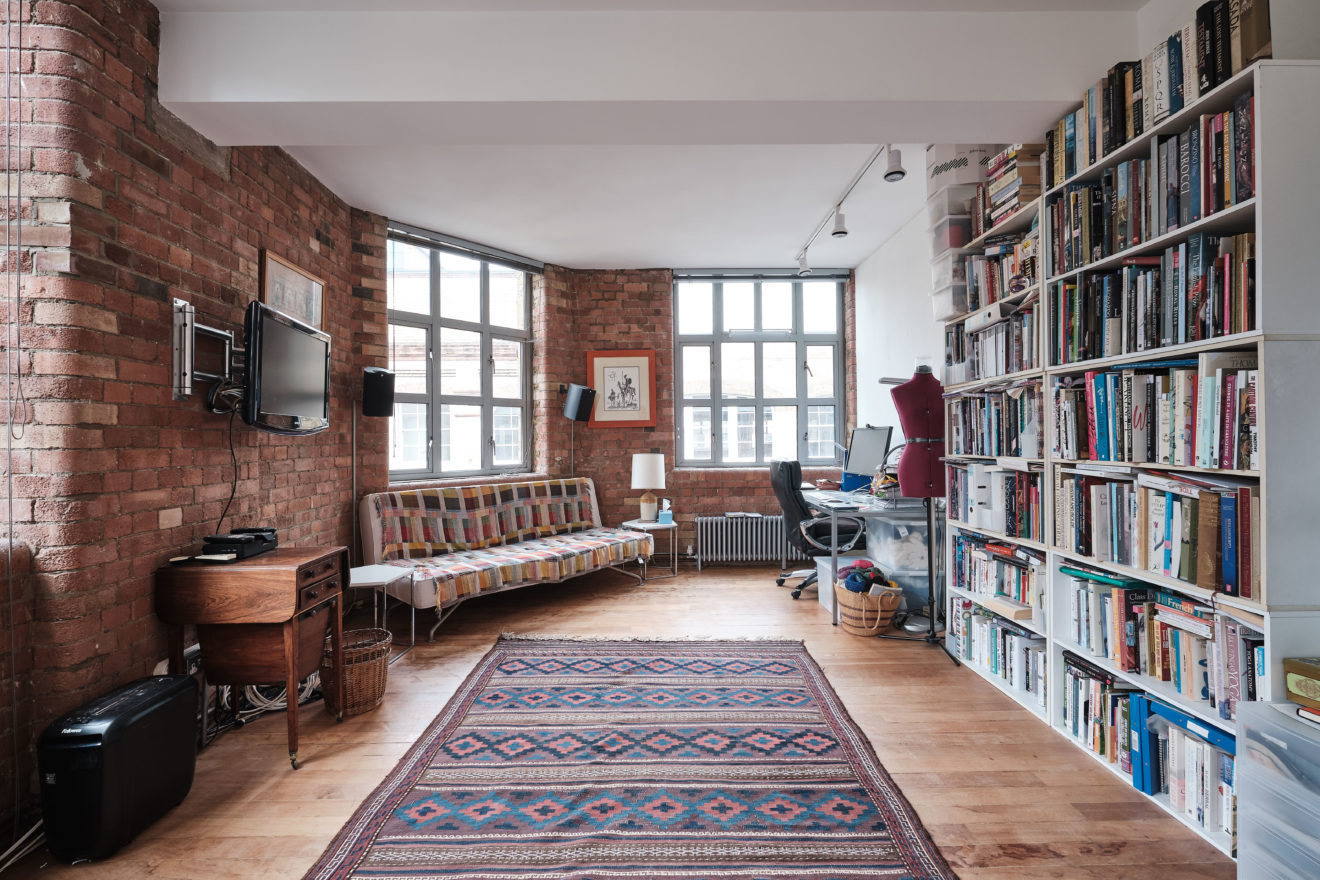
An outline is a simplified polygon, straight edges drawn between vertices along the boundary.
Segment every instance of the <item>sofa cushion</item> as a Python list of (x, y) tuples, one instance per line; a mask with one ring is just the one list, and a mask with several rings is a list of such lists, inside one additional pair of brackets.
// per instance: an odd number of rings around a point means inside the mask
[(581, 478), (424, 489), (382, 493), (375, 496), (381, 529), (381, 560), (428, 558), (443, 554), (467, 551), (586, 529), (593, 525), (590, 481)]

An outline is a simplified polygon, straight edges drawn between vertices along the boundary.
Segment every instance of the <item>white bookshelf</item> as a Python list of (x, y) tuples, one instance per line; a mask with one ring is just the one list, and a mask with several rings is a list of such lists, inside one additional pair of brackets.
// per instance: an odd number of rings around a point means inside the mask
[[(1006, 460), (1010, 466), (1043, 466), (1044, 542), (1024, 540), (951, 519), (946, 530), (946, 570), (950, 572), (950, 614), (953, 599), (968, 599), (993, 614), (1003, 601), (953, 587), (955, 535), (965, 533), (1046, 553), (1045, 615), (1030, 621), (1009, 621), (1048, 639), (1048, 699), (1043, 711), (1031, 693), (1016, 693), (992, 672), (969, 666), (1076, 745), (1063, 723), (1063, 652), (1067, 650), (1204, 723), (1233, 735), (1236, 723), (1222, 719), (1210, 704), (1178, 694), (1172, 684), (1122, 670), (1119, 665), (1073, 643), (1070, 634), (1069, 577), (1059, 571), (1059, 565), (1083, 565), (1212, 605), (1223, 614), (1255, 624), (1265, 635), (1266, 676), (1259, 699), (1277, 701), (1287, 698), (1281, 663), (1285, 657), (1320, 655), (1320, 582), (1315, 575), (1315, 499), (1320, 488), (1320, 403), (1320, 293), (1320, 251), (1315, 232), (1320, 211), (1320, 179), (1312, 153), (1320, 139), (1320, 62), (1264, 60), (1248, 68), (1140, 136), (1050, 190), (1032, 210), (1041, 216), (1040, 273), (1050, 271), (1049, 199), (1073, 183), (1098, 181), (1105, 170), (1127, 160), (1151, 156), (1152, 141), (1188, 129), (1202, 114), (1228, 110), (1241, 94), (1255, 95), (1255, 197), (1117, 253), (1045, 279), (1037, 313), (1040, 369), (947, 386), (946, 395), (971, 394), (1016, 380), (1040, 378), (1046, 407), (1042, 457)], [(1054, 533), (1054, 471), (1080, 463), (1054, 455), (1053, 420), (1048, 417), (1053, 380), (1091, 370), (1120, 369), (1126, 364), (1168, 360), (1221, 350), (1255, 351), (1258, 365), (1259, 470), (1224, 470), (1152, 463), (1098, 462), (1138, 470), (1234, 477), (1259, 482), (1261, 510), (1260, 594), (1249, 599), (1215, 592), (1177, 579), (1059, 549)], [(1050, 365), (1050, 284), (1119, 266), (1126, 257), (1156, 254), (1199, 231), (1219, 235), (1256, 232), (1255, 328), (1249, 332), (1063, 365)], [(1227, 854), (1233, 848), (1228, 834), (1200, 827), (1158, 795), (1151, 799)], [(949, 462), (997, 462), (993, 456), (949, 454)], [(1104, 758), (1091, 755), (1130, 784), (1130, 776)], [(945, 323), (947, 327), (965, 321), (974, 312)], [(1030, 217), (1013, 217), (1017, 224), (1029, 223)]]

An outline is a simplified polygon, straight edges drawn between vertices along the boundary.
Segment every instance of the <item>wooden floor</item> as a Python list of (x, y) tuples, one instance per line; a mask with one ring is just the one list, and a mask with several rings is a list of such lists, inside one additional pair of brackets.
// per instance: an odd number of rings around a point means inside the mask
[[(271, 715), (225, 735), (199, 755), (195, 783), (186, 801), (115, 856), (99, 865), (66, 866), (41, 850), (23, 863), (16, 876), (122, 878), (300, 878), (359, 804), (399, 760), (501, 631), (611, 637), (801, 637), (959, 876), (968, 880), (1232, 878), (1233, 863), (1002, 694), (932, 646), (854, 637), (833, 627), (812, 592), (795, 603), (767, 570), (722, 568), (638, 585), (615, 572), (592, 575), (564, 584), (533, 587), (468, 603), (443, 626), (435, 644), (423, 643), (391, 667), (387, 695), (381, 708), (337, 725), (318, 704), (303, 708), (302, 770), (289, 769), (283, 715)], [(407, 639), (405, 615), (397, 611), (392, 623)]]

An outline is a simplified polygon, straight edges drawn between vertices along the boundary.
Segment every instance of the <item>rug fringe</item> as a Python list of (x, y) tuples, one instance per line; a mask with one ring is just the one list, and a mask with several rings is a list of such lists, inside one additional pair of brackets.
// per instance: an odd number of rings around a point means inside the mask
[(636, 636), (623, 638), (610, 636), (574, 635), (561, 635), (530, 633), (521, 634), (511, 631), (503, 631), (498, 638), (503, 641), (552, 641), (626, 643), (638, 642), (645, 643), (682, 643), (686, 642), (697, 643), (730, 642), (792, 645), (805, 645), (802, 639), (787, 639), (770, 637), (668, 636)]

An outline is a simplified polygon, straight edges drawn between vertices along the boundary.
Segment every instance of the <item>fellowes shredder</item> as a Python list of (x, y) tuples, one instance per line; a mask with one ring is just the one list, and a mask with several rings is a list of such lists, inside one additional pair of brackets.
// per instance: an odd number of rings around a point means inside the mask
[(196, 681), (188, 675), (165, 675), (140, 679), (117, 689), (56, 719), (43, 731), (37, 745), (44, 828), (50, 851), (64, 859), (97, 859), (111, 855), (185, 798), (192, 784), (195, 764), (198, 722), (198, 690)]

